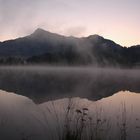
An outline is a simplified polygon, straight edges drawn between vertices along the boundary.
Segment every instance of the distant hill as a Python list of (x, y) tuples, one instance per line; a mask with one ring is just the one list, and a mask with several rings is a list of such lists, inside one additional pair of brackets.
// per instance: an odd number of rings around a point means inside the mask
[(140, 46), (133, 46), (129, 48), (126, 48), (121, 46), (110, 40), (104, 38), (98, 35), (91, 35), (87, 37), (80, 38), (72, 37), (68, 37), (49, 32), (39, 28), (33, 33), (32, 34), (22, 38), (0, 42), (0, 64), (53, 64), (80, 65), (84, 65), (113, 66), (130, 66), (128, 67), (136, 66), (140, 64)]

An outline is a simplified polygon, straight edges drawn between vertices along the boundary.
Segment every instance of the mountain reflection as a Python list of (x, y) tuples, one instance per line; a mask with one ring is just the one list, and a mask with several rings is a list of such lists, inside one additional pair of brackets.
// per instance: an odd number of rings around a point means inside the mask
[(86, 98), (92, 100), (96, 100), (113, 95), (115, 93), (124, 90), (128, 90), (130, 91), (139, 93), (140, 91), (140, 79), (139, 70), (113, 69), (109, 68), (111, 69), (104, 68), (104, 69), (97, 68), (69, 67), (59, 67), (27, 66), (29, 67), (24, 66), (20, 67), (20, 66), (13, 67), (15, 66), (7, 67), (1, 67), (0, 70), (0, 89), (6, 90), (7, 91), (14, 92), (17, 94), (22, 95), (28, 97), (37, 103), (42, 103), (51, 100), (63, 98), (68, 97), (79, 97)]
[[(6, 140), (12, 139), (15, 140), (23, 139), (40, 140), (38, 139), (46, 140), (44, 139), (50, 140), (57, 139), (65, 137), (69, 129), (69, 133), (74, 132), (79, 132), (80, 128), (83, 126), (81, 134), (81, 139), (85, 139), (87, 140), (92, 137), (96, 138), (100, 138), (100, 140), (117, 140), (121, 138), (119, 137), (124, 137), (128, 140), (132, 139), (137, 140), (140, 138), (139, 130), (140, 124), (139, 120), (140, 118), (140, 112), (139, 108), (140, 104), (139, 99), (140, 101), (140, 95), (138, 94), (126, 91), (124, 92), (122, 91), (117, 93), (112, 96), (96, 101), (91, 101), (87, 99), (83, 98), (66, 98), (55, 100), (49, 101), (38, 105), (34, 104), (31, 100), (26, 97), (12, 93), (6, 92), (1, 90), (0, 93), (0, 131), (1, 139)], [(78, 119), (82, 118), (85, 122), (82, 122)], [(96, 131), (97, 135), (94, 135)]]

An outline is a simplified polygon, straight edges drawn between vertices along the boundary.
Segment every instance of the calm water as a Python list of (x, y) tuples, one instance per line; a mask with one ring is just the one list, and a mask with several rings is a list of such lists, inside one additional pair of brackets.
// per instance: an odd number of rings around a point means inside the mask
[(35, 66), (25, 67), (7, 67), (0, 67), (0, 137), (4, 140), (42, 140), (62, 140), (68, 134), (75, 135), (77, 131), (80, 139), (86, 140), (98, 140), (115, 140), (139, 140), (140, 138), (140, 108), (139, 110), (140, 102), (140, 76), (139, 74), (140, 70), (112, 69), (73, 67), (45, 67), (41, 66), (39, 67)]

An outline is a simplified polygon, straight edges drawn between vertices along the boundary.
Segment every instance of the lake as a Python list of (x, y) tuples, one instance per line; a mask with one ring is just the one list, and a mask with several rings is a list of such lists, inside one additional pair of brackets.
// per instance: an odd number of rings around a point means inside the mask
[(116, 140), (136, 140), (140, 139), (140, 112), (139, 108), (140, 104), (140, 80), (139, 69), (130, 69), (108, 68), (82, 67), (70, 67), (32, 66), (0, 66), (0, 133), (2, 140), (50, 140)]

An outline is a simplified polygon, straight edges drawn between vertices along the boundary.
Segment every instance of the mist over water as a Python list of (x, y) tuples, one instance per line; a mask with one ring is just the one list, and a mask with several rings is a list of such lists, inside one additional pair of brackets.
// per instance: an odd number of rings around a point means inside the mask
[(88, 67), (70, 67), (64, 66), (66, 67), (34, 66), (4, 66), (0, 68), (0, 89), (12, 92), (21, 95), (28, 97), (37, 103), (45, 102), (46, 101), (68, 97), (82, 97), (87, 98), (91, 100), (97, 100), (109, 96), (113, 95), (113, 94), (122, 90), (128, 90), (134, 92), (140, 92), (140, 79), (139, 70), (125, 69), (106, 68)]
[[(2, 140), (17, 140), (21, 139), (32, 140), (54, 140), (61, 139), (69, 133), (75, 133), (81, 134), (82, 139), (87, 140), (92, 137), (106, 140), (110, 139), (113, 140), (117, 140), (123, 137), (129, 140), (137, 140), (140, 138), (139, 131), (140, 122), (139, 124), (140, 113), (139, 109), (140, 89), (140, 80), (139, 69), (100, 68), (94, 67), (69, 67), (65, 66), (61, 67), (55, 66), (54, 67), (48, 66), (0, 66), (0, 71), (0, 133)], [(81, 128), (84, 130), (80, 133)], [(94, 135), (96, 131), (97, 135)]]

